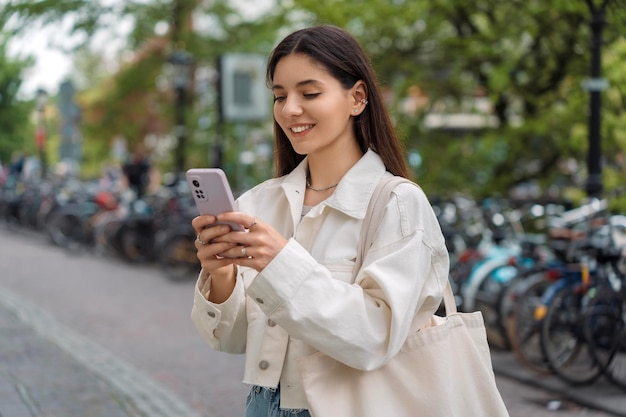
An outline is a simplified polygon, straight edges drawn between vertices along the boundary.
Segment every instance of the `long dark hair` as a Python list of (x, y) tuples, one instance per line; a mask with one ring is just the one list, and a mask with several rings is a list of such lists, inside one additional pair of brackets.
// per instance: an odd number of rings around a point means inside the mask
[[(337, 79), (345, 89), (350, 89), (357, 81), (362, 80), (366, 84), (368, 104), (360, 115), (354, 118), (354, 132), (360, 147), (364, 153), (369, 147), (380, 155), (388, 171), (398, 176), (409, 177), (403, 150), (392, 123), (378, 84), (376, 75), (372, 68), (369, 58), (355, 39), (343, 29), (329, 25), (323, 25), (295, 31), (289, 35), (278, 44), (269, 56), (266, 77), (267, 84), (271, 87), (278, 62), (284, 57), (294, 53), (304, 54), (325, 67), (333, 77)], [(280, 176), (288, 174), (304, 159), (304, 155), (297, 154), (293, 149), (286, 135), (274, 119), (275, 159), (275, 175)]]

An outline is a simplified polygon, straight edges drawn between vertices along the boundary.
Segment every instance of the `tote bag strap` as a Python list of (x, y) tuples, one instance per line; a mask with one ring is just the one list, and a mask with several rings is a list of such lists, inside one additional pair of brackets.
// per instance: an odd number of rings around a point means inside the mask
[[(387, 204), (390, 200), (392, 191), (401, 183), (408, 183), (417, 186), (415, 183), (403, 177), (397, 176), (381, 179), (377, 185), (370, 199), (362, 225), (356, 259), (353, 269), (352, 276), (352, 282), (354, 282), (363, 262), (366, 252), (371, 246), (379, 226), (382, 220), (384, 209)], [(457, 308), (454, 296), (449, 279), (446, 279), (446, 285), (443, 296), (444, 304), (447, 316), (457, 313)]]

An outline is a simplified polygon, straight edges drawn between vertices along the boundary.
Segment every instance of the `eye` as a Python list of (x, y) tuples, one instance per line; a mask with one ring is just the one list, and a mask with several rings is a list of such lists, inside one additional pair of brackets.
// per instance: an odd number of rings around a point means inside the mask
[(275, 96), (274, 98), (274, 102), (283, 102), (285, 99), (285, 97), (283, 96)]
[(319, 93), (309, 93), (307, 94), (303, 94), (303, 95), (305, 98), (310, 100), (315, 98), (321, 94)]

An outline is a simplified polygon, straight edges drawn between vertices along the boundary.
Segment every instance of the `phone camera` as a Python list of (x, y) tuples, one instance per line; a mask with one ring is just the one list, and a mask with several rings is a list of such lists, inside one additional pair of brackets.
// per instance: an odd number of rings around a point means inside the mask
[(195, 187), (199, 187), (200, 185), (199, 181), (194, 179), (192, 182), (192, 183)]

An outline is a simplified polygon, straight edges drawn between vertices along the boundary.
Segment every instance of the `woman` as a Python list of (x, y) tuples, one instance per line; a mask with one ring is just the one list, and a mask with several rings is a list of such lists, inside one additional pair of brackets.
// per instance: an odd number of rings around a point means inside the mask
[[(397, 185), (378, 232), (355, 282), (350, 282), (363, 219), (372, 192), (381, 179), (393, 175), (408, 176), (404, 158), (369, 60), (357, 42), (346, 32), (330, 25), (294, 31), (273, 50), (268, 62), (267, 81), (274, 95), (274, 128), (276, 152), (276, 177), (264, 182), (242, 195), (237, 202), (238, 211), (194, 218), (192, 224), (198, 235), (196, 245), (202, 269), (195, 291), (192, 319), (201, 335), (214, 350), (246, 354), (244, 382), (251, 385), (245, 416), (308, 416), (307, 403), (295, 360), (320, 351), (354, 368), (369, 370), (382, 366), (399, 351), (410, 330), (425, 324), (439, 306), (447, 277), (449, 262), (442, 232), (425, 194), (412, 184)], [(231, 232), (227, 226), (211, 226), (217, 219), (245, 225), (247, 232)]]

